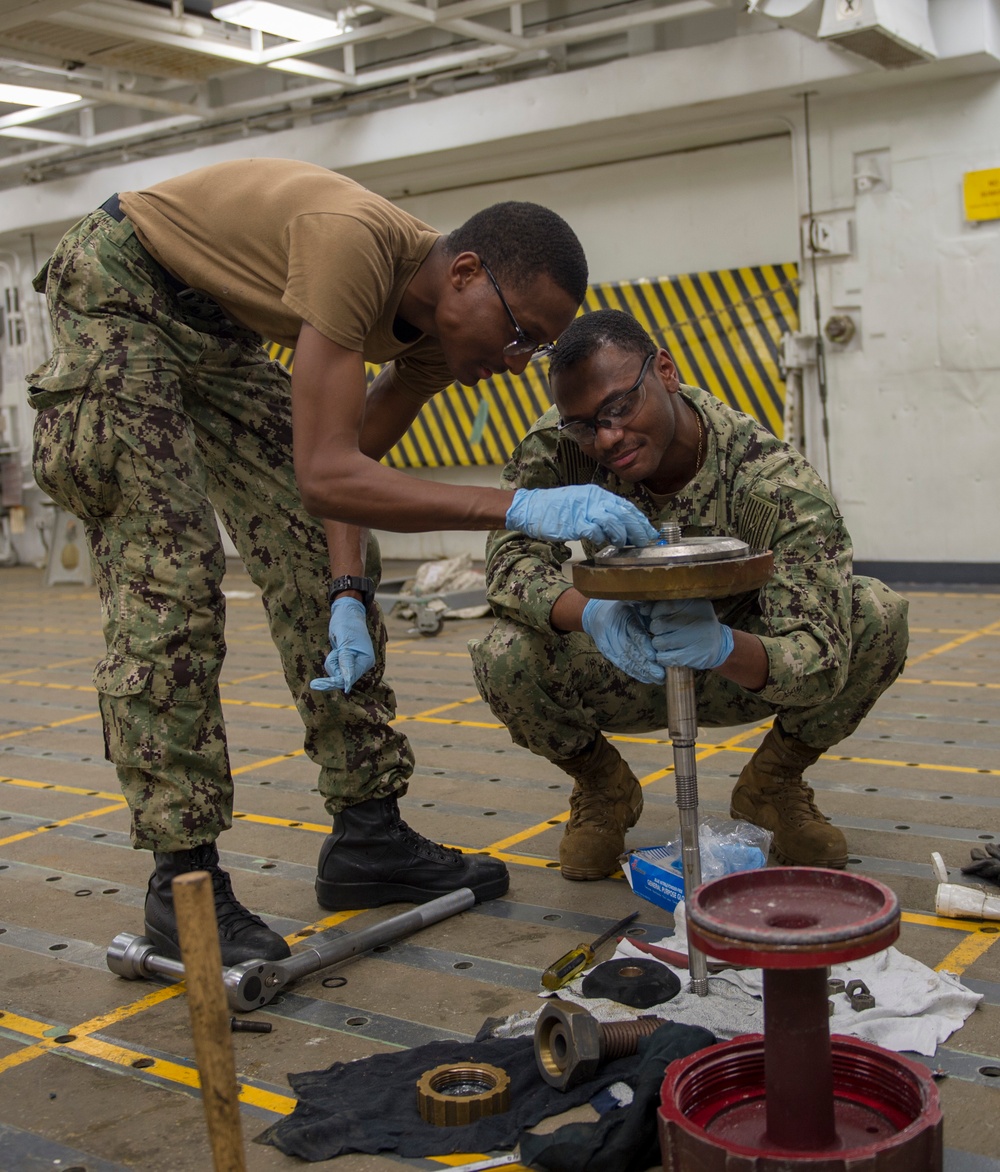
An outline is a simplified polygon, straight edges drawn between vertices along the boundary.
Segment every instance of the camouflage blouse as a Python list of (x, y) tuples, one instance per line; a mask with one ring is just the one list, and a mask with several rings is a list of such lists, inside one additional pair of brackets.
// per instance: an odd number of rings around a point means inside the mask
[[(684, 488), (668, 496), (654, 496), (642, 485), (628, 484), (587, 456), (572, 440), (559, 437), (555, 407), (535, 422), (501, 473), (503, 488), (540, 488), (592, 482), (631, 500), (656, 524), (667, 520), (681, 525), (684, 535), (738, 536), (753, 548), (771, 548), (776, 571), (761, 591), (722, 599), (715, 604), (720, 620), (737, 629), (751, 630), (761, 637), (769, 658), (769, 679), (759, 696), (780, 703), (806, 707), (825, 701), (842, 687), (847, 671), (851, 639), (852, 543), (833, 496), (806, 459), (747, 415), (734, 410), (704, 390), (681, 385), (680, 393), (700, 415), (706, 428), (707, 450), (702, 468)], [(569, 585), (564, 568), (572, 553), (566, 544), (535, 539), (514, 531), (493, 531), (487, 542), (488, 596), (495, 613), (550, 634), (550, 608)], [(588, 557), (596, 550), (585, 542)]]

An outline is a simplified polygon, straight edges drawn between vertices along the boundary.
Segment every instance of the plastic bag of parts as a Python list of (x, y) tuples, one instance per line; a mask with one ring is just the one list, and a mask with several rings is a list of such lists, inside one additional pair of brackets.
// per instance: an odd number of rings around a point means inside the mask
[[(704, 817), (699, 824), (702, 881), (707, 881), (730, 873), (763, 868), (766, 864), (773, 836), (771, 832), (745, 821), (710, 817)], [(666, 844), (663, 860), (666, 865), (681, 871), (681, 843), (679, 839)]]
[[(772, 838), (771, 832), (744, 821), (707, 817), (701, 820), (699, 832), (702, 880), (706, 881), (731, 873), (765, 867)], [(682, 847), (679, 839), (664, 845), (640, 848), (623, 857), (622, 864), (626, 878), (636, 894), (670, 911), (685, 897), (683, 876)]]

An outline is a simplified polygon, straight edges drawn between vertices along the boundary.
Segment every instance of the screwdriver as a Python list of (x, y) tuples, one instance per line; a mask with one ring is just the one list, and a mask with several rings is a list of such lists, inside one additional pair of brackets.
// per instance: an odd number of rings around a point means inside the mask
[(607, 930), (589, 945), (582, 943), (561, 957), (544, 971), (541, 981), (543, 987), (549, 990), (556, 990), (564, 986), (586, 968), (594, 960), (596, 949), (638, 917), (639, 911), (634, 911)]

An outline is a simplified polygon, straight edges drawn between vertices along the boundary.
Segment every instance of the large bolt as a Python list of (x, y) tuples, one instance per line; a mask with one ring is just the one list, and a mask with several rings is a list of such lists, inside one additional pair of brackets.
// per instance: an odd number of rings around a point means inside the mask
[(650, 1035), (666, 1021), (651, 1015), (624, 1021), (601, 1023), (585, 1008), (574, 1003), (554, 999), (547, 1002), (536, 1023), (534, 1038), (534, 1052), (539, 1071), (545, 1081), (560, 1090), (567, 1090), (592, 1076), (604, 1062), (636, 1053), (640, 1039)]

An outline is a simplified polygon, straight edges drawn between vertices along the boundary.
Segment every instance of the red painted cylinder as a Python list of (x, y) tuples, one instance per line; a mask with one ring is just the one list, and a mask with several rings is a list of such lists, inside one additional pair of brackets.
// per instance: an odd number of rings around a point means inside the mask
[(895, 940), (899, 931), (899, 902), (890, 888), (861, 876), (819, 868), (774, 868), (725, 876), (695, 890), (688, 906), (688, 935), (692, 946), (733, 963), (758, 965), (764, 969), (764, 1035), (748, 1036), (701, 1051), (668, 1067), (658, 1119), (665, 1172), (882, 1172), (940, 1172), (942, 1165), (941, 1115), (936, 1087), (927, 1070), (877, 1046), (843, 1037), (830, 1038), (826, 988), (827, 966), (879, 952)]
[(827, 969), (764, 970), (764, 1039), (768, 1142), (776, 1147), (797, 1150), (820, 1150), (833, 1146), (837, 1141), (834, 1119), (833, 1081), (827, 994)]
[(804, 1151), (780, 1147), (769, 1138), (765, 1092), (764, 1038), (751, 1034), (701, 1051), (669, 1065), (661, 1091), (658, 1125), (664, 1172), (858, 1172), (943, 1172), (942, 1119), (937, 1088), (927, 1069), (873, 1044), (834, 1035), (831, 1044), (836, 1144), (823, 1150)]

